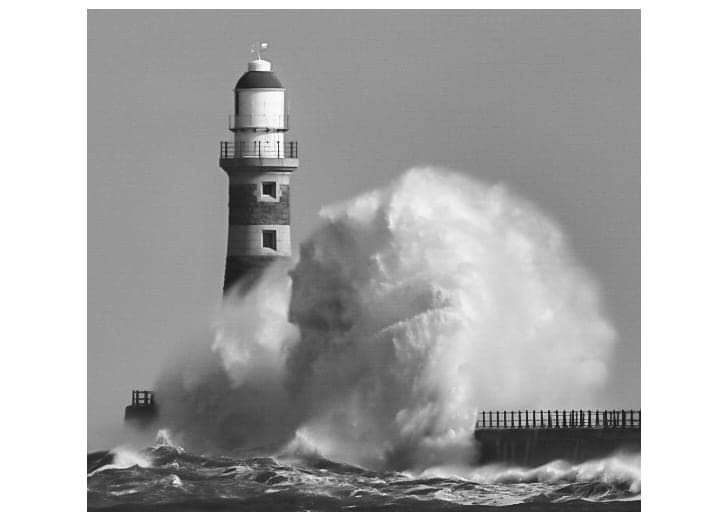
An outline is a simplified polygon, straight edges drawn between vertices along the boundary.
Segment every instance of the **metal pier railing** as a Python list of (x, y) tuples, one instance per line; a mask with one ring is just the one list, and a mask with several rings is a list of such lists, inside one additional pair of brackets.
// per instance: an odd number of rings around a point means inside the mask
[(154, 406), (154, 395), (152, 391), (142, 390), (132, 390), (132, 402), (130, 406), (140, 408), (150, 407)]
[(476, 429), (591, 429), (595, 428), (608, 429), (616, 428), (629, 429), (640, 429), (641, 423), (641, 410), (531, 410), (497, 411), (483, 411), (479, 414), (475, 425)]

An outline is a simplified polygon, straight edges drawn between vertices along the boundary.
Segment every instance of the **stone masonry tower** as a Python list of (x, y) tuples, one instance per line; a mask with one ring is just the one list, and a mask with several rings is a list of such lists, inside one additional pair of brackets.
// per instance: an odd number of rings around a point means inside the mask
[(289, 127), (285, 90), (273, 72), (271, 63), (258, 57), (248, 64), (248, 70), (237, 82), (234, 92), (234, 113), (229, 120), (229, 128), (233, 134), (233, 140), (220, 143), (220, 165), (229, 176), (229, 227), (224, 289), (226, 293), (237, 281), (253, 276), (274, 260), (291, 255), (290, 212), (290, 175), (299, 166), (297, 142), (286, 142), (285, 135)]

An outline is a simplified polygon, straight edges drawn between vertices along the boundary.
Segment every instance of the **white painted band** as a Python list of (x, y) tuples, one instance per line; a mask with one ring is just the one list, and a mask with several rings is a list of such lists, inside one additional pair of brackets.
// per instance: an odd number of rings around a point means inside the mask
[(244, 173), (246, 174), (237, 173), (233, 175), (230, 175), (230, 183), (238, 185), (241, 184), (259, 184), (263, 182), (276, 182), (281, 185), (290, 185), (290, 172), (263, 172), (265, 173), (257, 172)]

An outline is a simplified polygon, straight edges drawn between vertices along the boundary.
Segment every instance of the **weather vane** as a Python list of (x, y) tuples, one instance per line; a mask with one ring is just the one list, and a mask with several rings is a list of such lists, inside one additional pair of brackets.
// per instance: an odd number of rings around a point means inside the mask
[(269, 44), (266, 42), (260, 42), (252, 47), (251, 47), (250, 51), (251, 53), (256, 55), (257, 59), (261, 59), (261, 52), (267, 50)]

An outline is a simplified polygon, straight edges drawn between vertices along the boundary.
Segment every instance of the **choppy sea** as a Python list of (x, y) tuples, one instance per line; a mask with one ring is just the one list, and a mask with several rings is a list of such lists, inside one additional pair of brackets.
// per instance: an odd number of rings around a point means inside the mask
[(534, 468), (495, 465), (464, 468), (432, 468), (419, 472), (374, 471), (313, 456), (208, 456), (186, 452), (183, 447), (163, 442), (140, 450), (122, 448), (88, 453), (87, 496), (88, 510), (179, 511), (346, 511), (431, 511), (488, 510), (567, 511), (575, 510), (640, 511), (640, 455), (619, 455), (578, 464), (556, 461)]

